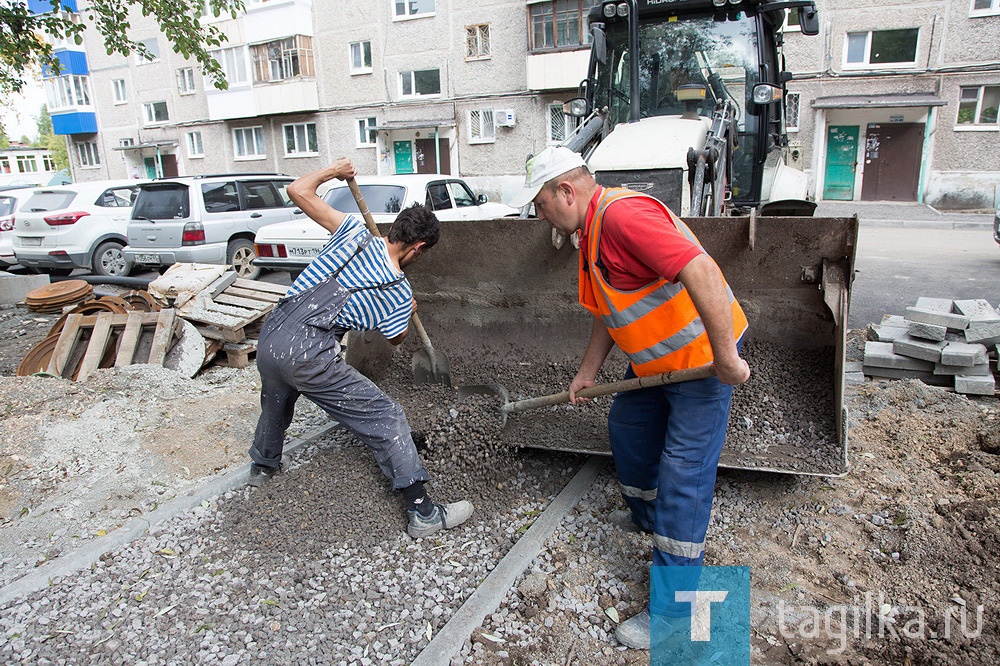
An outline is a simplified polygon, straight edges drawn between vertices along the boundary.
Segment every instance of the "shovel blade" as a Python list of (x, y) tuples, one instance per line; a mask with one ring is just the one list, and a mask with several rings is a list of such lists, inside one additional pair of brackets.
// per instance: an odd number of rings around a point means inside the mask
[(413, 355), (412, 362), (412, 369), (414, 380), (418, 384), (422, 383), (441, 384), (450, 387), (451, 381), (450, 364), (446, 355), (438, 351), (430, 352), (426, 350), (420, 350)]
[(374, 330), (368, 331), (350, 331), (345, 338), (346, 349), (345, 356), (346, 362), (370, 379), (376, 381), (384, 376), (391, 363), (394, 348), (379, 331)]

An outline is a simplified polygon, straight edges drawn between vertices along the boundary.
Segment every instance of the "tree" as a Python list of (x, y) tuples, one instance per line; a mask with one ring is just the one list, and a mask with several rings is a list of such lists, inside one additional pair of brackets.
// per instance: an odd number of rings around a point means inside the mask
[(47, 137), (47, 147), (57, 170), (69, 170), (70, 167), (69, 160), (66, 137), (52, 133)]
[(49, 142), (49, 138), (54, 132), (52, 121), (47, 109), (47, 104), (43, 104), (40, 108), (38, 118), (36, 122), (36, 126), (38, 134), (38, 138), (35, 144), (38, 147), (46, 147)]
[(1, 123), (0, 125), (0, 149), (4, 149), (10, 147), (9, 139), (6, 133), (5, 129)]
[[(68, 40), (82, 45), (84, 30), (95, 29), (102, 36), (107, 53), (128, 56), (134, 52), (149, 60), (154, 58), (145, 47), (128, 36), (130, 8), (154, 18), (175, 52), (198, 63), (202, 71), (220, 90), (228, 87), (221, 67), (208, 51), (223, 44), (227, 38), (217, 27), (203, 25), (201, 21), (203, 2), (199, 0), (93, 0), (76, 15), (59, 11), (61, 0), (51, 0), (52, 11), (44, 14), (32, 15), (23, 0), (0, 2), (0, 97), (8, 98), (25, 86), (25, 75), (35, 71), (39, 65), (57, 75), (61, 70), (51, 44), (52, 40)], [(226, 12), (234, 18), (243, 8), (243, 0), (206, 0), (211, 12), (217, 17)]]

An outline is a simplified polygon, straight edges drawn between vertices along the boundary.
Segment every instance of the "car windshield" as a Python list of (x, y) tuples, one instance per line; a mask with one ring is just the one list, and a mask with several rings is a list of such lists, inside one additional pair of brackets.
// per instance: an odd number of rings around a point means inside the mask
[(132, 215), (133, 219), (181, 219), (189, 217), (188, 188), (183, 185), (172, 184), (165, 186), (152, 186), (143, 188), (136, 199)]
[(69, 207), (76, 196), (74, 192), (70, 191), (36, 191), (26, 203), (22, 210), (32, 212), (45, 212), (64, 209)]
[[(401, 210), (405, 195), (405, 188), (401, 186), (381, 185), (360, 185), (360, 189), (370, 211), (374, 214), (395, 214)], [(360, 213), (358, 206), (349, 188), (345, 186), (331, 189), (327, 193), (324, 198), (334, 209), (347, 213)]]

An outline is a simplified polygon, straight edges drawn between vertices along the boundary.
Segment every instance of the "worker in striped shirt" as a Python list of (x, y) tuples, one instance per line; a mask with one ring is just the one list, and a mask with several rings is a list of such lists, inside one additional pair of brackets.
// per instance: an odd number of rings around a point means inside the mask
[(261, 412), (251, 450), (250, 484), (257, 486), (280, 471), (284, 436), (294, 414), (294, 404), (300, 395), (306, 396), (359, 438), (372, 451), (379, 466), (396, 490), (401, 491), (408, 508), (408, 533), (416, 539), (463, 523), (474, 513), (468, 500), (445, 504), (432, 501), (423, 485), (430, 478), (418, 455), (402, 407), (357, 370), (344, 361), (340, 341), (345, 331), (379, 330), (394, 346), (403, 343), (414, 306), (412, 289), (402, 270), (436, 244), (439, 236), (438, 220), (429, 209), (417, 204), (400, 212), (385, 239), (371, 235), (360, 216), (337, 211), (315, 193), (318, 187), (329, 180), (354, 178), (355, 170), (349, 159), (342, 158), (329, 166), (296, 179), (287, 189), (289, 196), (304, 213), (331, 233), (331, 237), (320, 253), (301, 274), (265, 321), (258, 341), (257, 366), (262, 380)]

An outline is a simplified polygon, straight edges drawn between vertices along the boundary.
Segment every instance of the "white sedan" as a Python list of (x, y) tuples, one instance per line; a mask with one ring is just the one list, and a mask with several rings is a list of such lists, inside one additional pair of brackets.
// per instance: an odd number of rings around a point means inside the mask
[[(358, 177), (356, 182), (376, 223), (391, 223), (399, 211), (415, 203), (421, 203), (432, 209), (439, 220), (484, 220), (519, 216), (519, 210), (503, 204), (488, 202), (485, 195), (475, 195), (463, 179), (436, 174), (411, 174), (405, 175)], [(255, 244), (258, 258), (253, 261), (254, 265), (264, 268), (299, 272), (319, 253), (329, 239), (329, 233), (314, 221), (307, 218), (264, 226), (256, 233)], [(347, 184), (339, 180), (322, 185), (317, 191), (335, 209), (348, 213), (360, 213), (359, 209)]]

